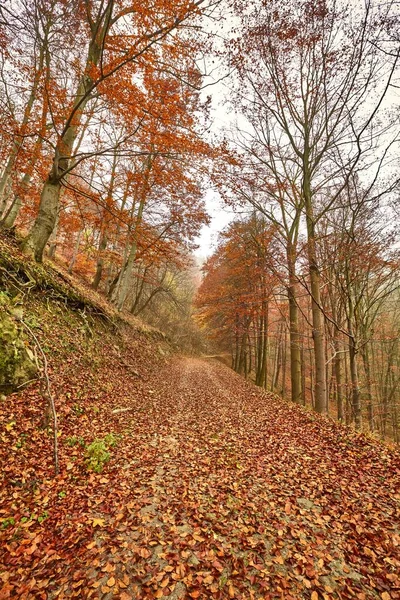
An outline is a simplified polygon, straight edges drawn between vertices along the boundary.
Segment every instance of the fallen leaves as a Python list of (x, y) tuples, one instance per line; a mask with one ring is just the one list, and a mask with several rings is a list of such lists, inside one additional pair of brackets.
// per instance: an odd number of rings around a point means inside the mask
[[(37, 397), (28, 389), (14, 401), (13, 415), (3, 413), (5, 423), (16, 422), (6, 434), (24, 444), (24, 454), (15, 452), (3, 460), (7, 480), (0, 512), (3, 564), (0, 600), (45, 593), (62, 598), (92, 598), (110, 596), (123, 600), (171, 597), (263, 600), (308, 598), (312, 600), (368, 599), (397, 600), (399, 561), (399, 537), (395, 530), (399, 454), (322, 418), (311, 416), (299, 407), (286, 404), (259, 391), (221, 365), (189, 359), (174, 360), (162, 370), (147, 375), (144, 364), (139, 368), (144, 378), (129, 379), (119, 364), (105, 365), (92, 381), (89, 362), (84, 380), (71, 379), (70, 364), (58, 388), (68, 411), (59, 400), (62, 434), (60, 442), (62, 473), (53, 480), (49, 436), (35, 426)], [(122, 442), (111, 449), (111, 458), (102, 474), (86, 473), (83, 444), (111, 433), (121, 435)], [(132, 410), (113, 413), (121, 395)], [(151, 365), (151, 345), (138, 348)], [(29, 431), (28, 442), (20, 435)], [(102, 409), (106, 397), (107, 411)]]
[(104, 527), (105, 525), (105, 520), (102, 518), (93, 518), (91, 522), (92, 523), (92, 527)]

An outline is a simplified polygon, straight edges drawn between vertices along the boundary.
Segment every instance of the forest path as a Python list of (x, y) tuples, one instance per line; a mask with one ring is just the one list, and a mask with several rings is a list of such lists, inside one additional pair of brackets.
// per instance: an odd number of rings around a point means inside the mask
[[(80, 399), (83, 412), (77, 412), (75, 399), (70, 411), (62, 414), (61, 427), (71, 427), (88, 442), (111, 432), (120, 436), (102, 473), (87, 473), (84, 445), (64, 443), (61, 448), (61, 475), (38, 482), (42, 461), (49, 465), (49, 451), (39, 453), (35, 444), (28, 448), (30, 469), (21, 482), (10, 478), (7, 509), (2, 514), (16, 516), (13, 528), (4, 529), (3, 558), (6, 566), (0, 573), (4, 586), (0, 593), (0, 600), (8, 598), (59, 600), (79, 599), (120, 600), (184, 599), (297, 600), (370, 599), (391, 600), (400, 599), (399, 452), (267, 393), (244, 380), (218, 361), (175, 357), (140, 377), (121, 363), (117, 350), (93, 388), (86, 384), (88, 400)], [(107, 393), (106, 400), (98, 400), (100, 384)], [(37, 445), (44, 436), (32, 428)], [(27, 460), (26, 455), (13, 451), (18, 460)], [(26, 487), (31, 473), (35, 476), (32, 487)]]
[(399, 557), (398, 500), (396, 489), (396, 464), (386, 448), (345, 430), (334, 423), (276, 398), (245, 381), (219, 362), (180, 357), (168, 363), (152, 380), (151, 409), (154, 431), (151, 441), (154, 470), (141, 496), (148, 499), (139, 510), (145, 525), (149, 553), (147, 566), (135, 567), (129, 577), (148, 579), (151, 564), (153, 587), (137, 584), (134, 597), (201, 598), (280, 598), (289, 599), (374, 598), (399, 598), (397, 566)]

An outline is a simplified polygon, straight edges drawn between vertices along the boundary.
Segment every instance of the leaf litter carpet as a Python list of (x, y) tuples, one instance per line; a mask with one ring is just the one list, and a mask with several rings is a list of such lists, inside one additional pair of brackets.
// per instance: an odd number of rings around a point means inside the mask
[[(113, 394), (91, 414), (89, 407), (84, 414), (69, 413), (78, 423), (75, 430), (85, 437), (113, 432), (120, 436), (102, 473), (87, 473), (82, 446), (60, 444), (61, 474), (51, 477), (51, 442), (26, 421), (27, 435), (37, 435), (36, 446), (25, 454), (25, 459), (34, 461), (29, 470), (16, 451), (6, 459), (3, 493), (0, 598), (50, 599), (89, 598), (106, 600), (211, 598), (264, 599), (400, 599), (399, 452), (259, 390), (218, 362), (175, 357), (133, 389), (126, 381), (120, 395)], [(2, 440), (10, 445), (21, 439), (22, 424), (10, 425)], [(39, 461), (42, 452), (50, 456), (43, 467)]]

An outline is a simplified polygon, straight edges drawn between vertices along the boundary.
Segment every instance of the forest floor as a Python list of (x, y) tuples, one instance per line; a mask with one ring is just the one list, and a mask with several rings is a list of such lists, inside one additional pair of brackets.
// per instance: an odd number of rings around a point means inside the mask
[[(18, 457), (5, 461), (10, 496), (7, 516), (16, 520), (2, 531), (3, 587), (0, 598), (170, 598), (280, 598), (285, 599), (320, 598), (399, 599), (399, 455), (382, 444), (354, 434), (331, 422), (263, 393), (216, 361), (174, 357), (149, 376), (139, 395), (125, 389), (100, 404), (94, 414), (84, 402), (68, 416), (77, 438), (89, 439), (106, 432), (121, 435), (102, 474), (86, 473), (83, 449), (80, 445), (61, 445), (61, 475), (51, 479), (51, 450), (45, 460), (33, 439), (14, 451)], [(18, 423), (6, 432), (12, 444), (22, 437)], [(17, 458), (24, 471), (15, 470)]]
[(217, 361), (176, 356), (157, 332), (111, 320), (77, 304), (72, 310), (60, 296), (39, 288), (26, 299), (24, 318), (40, 342), (49, 364), (49, 379), (58, 414), (60, 474), (54, 476), (51, 428), (42, 426), (45, 402), (38, 382), (0, 402), (2, 484), (0, 490), (0, 599), (169, 599), (214, 598), (303, 600), (368, 599), (400, 599), (400, 451), (260, 390)]

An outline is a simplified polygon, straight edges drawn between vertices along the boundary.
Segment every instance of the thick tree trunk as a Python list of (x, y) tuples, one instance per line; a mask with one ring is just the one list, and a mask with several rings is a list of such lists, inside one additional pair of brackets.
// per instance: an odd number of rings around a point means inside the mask
[(52, 259), (55, 257), (56, 250), (57, 246), (57, 239), (59, 222), (60, 210), (57, 211), (56, 221), (51, 235), (49, 239), (49, 244), (48, 257)]
[(54, 228), (57, 218), (59, 207), (59, 201), (61, 185), (59, 180), (53, 183), (48, 179), (43, 187), (38, 215), (32, 228), (29, 234), (24, 241), (23, 247), (26, 252), (32, 254), (37, 262), (42, 262), (43, 253), (48, 240)]

